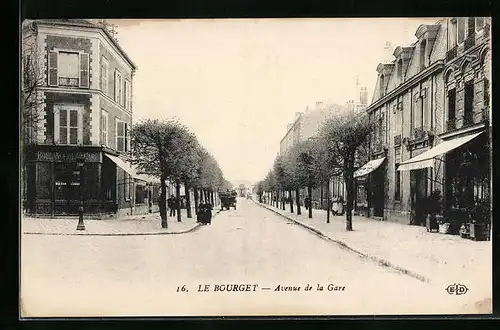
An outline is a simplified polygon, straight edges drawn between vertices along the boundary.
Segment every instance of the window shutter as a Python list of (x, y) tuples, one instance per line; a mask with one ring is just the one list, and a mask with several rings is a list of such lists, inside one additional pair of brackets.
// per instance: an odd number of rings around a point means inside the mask
[(116, 103), (118, 100), (118, 82), (117, 84), (118, 74), (116, 70), (114, 73), (114, 99)]
[(89, 54), (85, 53), (81, 53), (80, 56), (80, 87), (85, 88), (89, 88)]
[(54, 51), (49, 51), (48, 56), (48, 85), (51, 86), (56, 86), (58, 85), (57, 66), (58, 56), (58, 52)]
[(128, 128), (128, 124), (126, 123), (124, 123), (124, 150), (125, 152), (129, 151), (129, 143)]

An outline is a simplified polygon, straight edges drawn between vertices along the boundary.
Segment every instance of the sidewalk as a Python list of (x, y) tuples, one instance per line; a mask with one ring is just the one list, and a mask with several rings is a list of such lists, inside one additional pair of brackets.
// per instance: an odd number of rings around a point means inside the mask
[[(150, 235), (180, 234), (189, 232), (200, 226), (196, 221), (196, 215), (193, 210), (192, 218), (187, 218), (187, 214), (186, 210), (182, 210), (182, 217), (181, 222), (177, 222), (177, 217), (168, 217), (168, 228), (162, 228), (159, 212), (150, 214), (128, 216), (117, 219), (103, 220), (96, 220), (84, 219), (86, 231), (77, 231), (78, 217), (60, 218), (43, 218), (21, 217), (21, 229), (23, 234), (69, 235), (85, 235), (108, 236)], [(213, 216), (216, 216), (218, 210), (214, 210)]]
[(455, 283), (461, 283), (479, 290), (478, 285), (484, 290), (491, 292), (492, 256), (492, 246), (491, 241), (474, 241), (462, 238), (458, 236), (427, 232), (425, 227), (413, 226), (386, 221), (380, 221), (358, 216), (353, 216), (353, 231), (349, 232), (345, 230), (345, 216), (330, 216), (330, 224), (326, 224), (326, 211), (313, 209), (313, 219), (308, 219), (308, 211), (302, 208), (302, 215), (298, 216), (290, 212), (289, 205), (286, 210), (281, 210), (275, 207), (257, 203), (294, 221), (350, 249), (384, 265), (425, 281), (443, 285), (443, 289), (448, 285)]

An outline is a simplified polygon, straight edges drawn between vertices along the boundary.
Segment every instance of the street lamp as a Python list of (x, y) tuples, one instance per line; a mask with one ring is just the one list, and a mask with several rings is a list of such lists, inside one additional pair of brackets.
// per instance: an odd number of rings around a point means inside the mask
[(78, 209), (79, 219), (78, 224), (76, 229), (79, 230), (84, 230), (86, 229), (83, 221), (84, 207), (84, 200), (83, 185), (84, 167), (85, 159), (83, 158), (77, 158), (77, 165), (79, 172), (79, 177), (80, 199), (80, 205)]

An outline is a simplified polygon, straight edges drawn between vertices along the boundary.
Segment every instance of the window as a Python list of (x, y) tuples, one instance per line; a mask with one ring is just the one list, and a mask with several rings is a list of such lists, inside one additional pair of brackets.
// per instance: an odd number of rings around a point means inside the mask
[(397, 66), (397, 73), (398, 77), (400, 80), (400, 82), (403, 82), (403, 62), (401, 58), (397, 63), (398, 63)]
[(479, 31), (483, 28), (484, 28), (485, 24), (485, 18), (483, 17), (476, 17), (475, 20), (476, 30)]
[(427, 45), (426, 40), (423, 40), (420, 45), (419, 53), (419, 57), (420, 69), (422, 70), (424, 69), (426, 65), (425, 61), (426, 57), (426, 47)]
[(457, 18), (457, 43), (460, 44), (464, 42), (465, 36), (465, 19), (464, 17), (461, 17)]
[(131, 96), (130, 81), (126, 79), (125, 78), (124, 93), (124, 107), (129, 110), (131, 110)]
[(448, 91), (448, 119), (450, 122), (455, 120), (456, 116), (456, 90), (454, 89), (452, 89)]
[(118, 104), (123, 105), (123, 94), (122, 85), (123, 85), (121, 73), (120, 72), (116, 70), (115, 72), (114, 83), (114, 99)]
[(116, 119), (116, 150), (123, 152), (127, 152), (128, 150), (128, 127), (127, 123), (118, 119)]
[(55, 128), (54, 133), (55, 143), (65, 145), (76, 145), (82, 143), (82, 116), (83, 110), (81, 107), (73, 106), (54, 106), (54, 120)]
[(108, 145), (108, 114), (106, 111), (102, 110), (101, 115), (101, 145), (106, 146)]
[(395, 166), (395, 183), (394, 198), (396, 201), (400, 201), (401, 199), (401, 182), (400, 171), (397, 170), (399, 166), (399, 163), (396, 163)]
[(102, 91), (106, 96), (108, 93), (108, 65), (109, 65), (107, 60), (103, 55), (101, 58), (101, 69), (100, 86)]
[(449, 40), (450, 48), (452, 48), (456, 46), (457, 44), (457, 22), (456, 20), (452, 20), (450, 25)]
[(473, 111), (474, 86), (474, 84), (473, 80), (471, 80), (467, 82), (466, 81), (464, 90), (465, 94), (464, 99), (465, 99), (464, 110), (464, 124), (468, 124), (472, 123)]
[(85, 53), (58, 51), (49, 51), (48, 56), (48, 86), (55, 86), (78, 87), (89, 88), (89, 54)]
[(79, 66), (78, 53), (74, 53), (60, 52), (58, 56), (58, 75), (59, 85), (64, 86), (78, 86), (79, 82)]
[(136, 187), (136, 193), (135, 204), (144, 204), (146, 203), (148, 198), (148, 194), (149, 190), (148, 191), (147, 186), (145, 186), (137, 184)]
[(379, 85), (380, 91), (380, 97), (384, 96), (385, 86), (385, 78), (383, 74), (380, 77), (380, 87)]

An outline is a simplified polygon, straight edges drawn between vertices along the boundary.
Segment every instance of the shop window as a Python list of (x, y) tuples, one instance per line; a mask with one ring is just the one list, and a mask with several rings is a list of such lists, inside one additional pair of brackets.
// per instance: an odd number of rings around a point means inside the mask
[(399, 163), (396, 163), (395, 166), (395, 187), (394, 198), (396, 201), (400, 201), (401, 199), (401, 182), (400, 171), (397, 170), (399, 166)]
[(135, 203), (138, 204), (143, 204), (147, 202), (148, 194), (148, 187), (143, 185), (136, 185), (136, 196)]
[(52, 180), (51, 167), (51, 163), (40, 162), (36, 164), (37, 172), (36, 197), (39, 199), (51, 199), (51, 190), (52, 192), (51, 186)]

